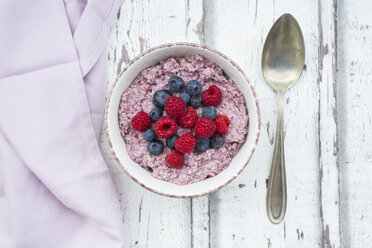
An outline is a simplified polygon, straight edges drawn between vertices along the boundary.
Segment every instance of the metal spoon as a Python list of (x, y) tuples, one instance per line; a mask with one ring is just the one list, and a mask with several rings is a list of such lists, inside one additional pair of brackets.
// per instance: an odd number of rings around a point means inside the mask
[(302, 33), (298, 23), (292, 15), (288, 14), (284, 14), (277, 20), (271, 29), (266, 39), (262, 56), (262, 72), (265, 79), (277, 93), (278, 99), (277, 126), (275, 144), (273, 157), (268, 184), (267, 199), (266, 198), (268, 216), (271, 221), (276, 224), (281, 222), (285, 214), (287, 202), (285, 163), (284, 153), (283, 116), (283, 95), (286, 89), (293, 85), (297, 81), (301, 74), (304, 66), (305, 52), (304, 41)]

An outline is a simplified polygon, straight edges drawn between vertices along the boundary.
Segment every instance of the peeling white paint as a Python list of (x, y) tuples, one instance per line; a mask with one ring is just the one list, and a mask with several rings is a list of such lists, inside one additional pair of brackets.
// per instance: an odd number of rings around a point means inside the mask
[[(372, 99), (370, 95), (372, 88), (372, 20), (370, 16), (372, 1), (331, 0), (319, 1), (275, 0), (271, 1), (243, 0), (227, 1), (219, 0), (149, 1), (132, 0), (124, 2), (116, 23), (111, 30), (108, 49), (107, 88), (111, 85), (118, 73), (131, 59), (142, 51), (159, 44), (177, 41), (188, 41), (205, 44), (226, 54), (241, 66), (255, 86), (261, 106), (263, 126), (258, 146), (252, 160), (243, 173), (228, 186), (209, 196), (192, 199), (171, 199), (151, 193), (130, 180), (118, 167), (108, 148), (106, 138), (101, 136), (101, 150), (111, 170), (113, 179), (118, 188), (125, 226), (126, 247), (228, 248), (255, 247), (319, 247), (328, 248), (369, 247), (372, 242), (372, 213), (371, 183), (372, 173)], [(306, 69), (298, 83), (285, 94), (285, 147), (288, 185), (288, 206), (285, 220), (279, 225), (272, 225), (265, 214), (266, 184), (272, 156), (276, 117), (276, 101), (275, 94), (263, 79), (260, 68), (262, 47), (270, 27), (279, 16), (287, 11), (295, 16), (302, 28), (306, 47)]]

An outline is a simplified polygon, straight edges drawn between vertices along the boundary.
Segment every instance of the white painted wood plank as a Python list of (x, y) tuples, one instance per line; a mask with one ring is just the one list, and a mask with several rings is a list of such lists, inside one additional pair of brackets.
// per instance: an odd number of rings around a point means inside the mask
[(319, 27), (318, 81), (319, 93), (319, 166), (320, 208), (320, 217), (322, 233), (322, 247), (339, 248), (341, 244), (339, 219), (340, 215), (339, 210), (339, 203), (340, 197), (339, 192), (338, 140), (337, 103), (336, 60), (336, 49), (337, 44), (336, 37), (336, 0), (318, 1), (319, 17), (318, 23)]
[[(262, 120), (262, 130), (258, 146), (253, 158), (245, 171), (232, 183), (210, 197), (211, 219), (211, 247), (320, 247), (321, 236), (319, 216), (319, 152), (318, 125), (319, 91), (317, 86), (318, 64), (318, 7), (317, 2), (309, 1), (234, 1), (215, 1), (209, 0), (206, 5), (207, 12), (205, 21), (206, 29), (206, 44), (220, 50), (228, 55), (244, 68), (248, 76), (255, 85), (261, 106)], [(307, 67), (298, 83), (286, 93), (285, 116), (285, 138), (288, 191), (288, 206), (285, 221), (278, 225), (272, 225), (267, 218), (265, 207), (266, 185), (265, 180), (268, 176), (271, 162), (276, 119), (276, 99), (274, 93), (264, 80), (261, 74), (261, 53), (264, 41), (269, 30), (275, 19), (285, 12), (292, 13), (297, 19), (302, 27), (305, 38)]]
[(371, 96), (372, 88), (372, 21), (371, 16), (372, 2), (368, 0), (355, 1), (344, 0), (337, 3), (338, 28), (337, 35), (338, 44), (337, 55), (338, 73), (337, 71), (338, 91), (339, 135), (340, 156), (339, 160), (341, 177), (341, 209), (342, 217), (341, 222), (342, 240), (342, 247), (371, 247), (372, 239), (372, 199), (371, 195), (372, 189), (372, 122), (372, 100)]
[(209, 196), (204, 196), (200, 197), (194, 198), (192, 200), (192, 237), (192, 243), (191, 247), (200, 248), (210, 248), (210, 213)]
[[(183, 41), (187, 40), (199, 42), (202, 36), (199, 23), (202, 18), (202, 1), (185, 1), (145, 1), (136, 0), (132, 1), (124, 1), (117, 21), (111, 32), (109, 44), (109, 53), (107, 71), (108, 89), (119, 72), (132, 58), (148, 48), (167, 42)], [(123, 235), (127, 238), (125, 247), (191, 247), (193, 240), (191, 229), (192, 218), (191, 213), (191, 199), (172, 199), (154, 194), (142, 188), (125, 175), (118, 167), (107, 145), (106, 137), (103, 136), (101, 142), (101, 150), (111, 170), (113, 178), (119, 190), (125, 228)], [(193, 218), (197, 225), (194, 229), (194, 236), (206, 231), (199, 232), (199, 218)], [(195, 211), (204, 205), (196, 203), (194, 205)], [(200, 219), (204, 218), (202, 212), (199, 212)]]

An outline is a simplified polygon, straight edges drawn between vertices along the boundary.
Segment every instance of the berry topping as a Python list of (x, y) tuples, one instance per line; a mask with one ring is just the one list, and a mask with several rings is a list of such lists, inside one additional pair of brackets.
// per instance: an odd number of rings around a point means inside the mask
[(203, 138), (208, 138), (212, 136), (215, 132), (216, 128), (216, 123), (215, 125), (214, 121), (207, 117), (203, 117), (199, 119), (198, 119), (195, 125), (195, 134), (200, 137)]
[(199, 95), (195, 95), (191, 97), (190, 101), (190, 105), (195, 108), (199, 108), (202, 104), (202, 99), (200, 93)]
[(149, 115), (145, 112), (143, 111), (141, 111), (135, 115), (131, 121), (131, 124), (134, 129), (138, 131), (143, 132), (151, 127), (151, 119)]
[(143, 136), (144, 140), (149, 141), (151, 141), (155, 139), (156, 138), (156, 134), (154, 130), (150, 129), (147, 129), (143, 134)]
[(166, 139), (166, 145), (171, 149), (175, 149), (174, 146), (176, 141), (179, 137), (179, 135), (175, 134), (171, 136)]
[(202, 116), (205, 117), (207, 117), (213, 120), (214, 119), (216, 118), (217, 114), (216, 108), (213, 106), (207, 106), (209, 107), (205, 107), (202, 112)]
[(153, 102), (155, 106), (159, 108), (163, 108), (165, 105), (166, 100), (172, 95), (170, 91), (168, 90), (157, 90), (153, 96)]
[(185, 133), (178, 138), (175, 143), (175, 149), (183, 153), (187, 153), (191, 152), (194, 148), (197, 142), (197, 140), (193, 134), (191, 133)]
[(195, 147), (195, 150), (201, 152), (203, 152), (209, 149), (210, 147), (210, 139), (208, 138), (203, 138), (197, 137), (197, 143)]
[(172, 96), (168, 98), (165, 104), (165, 111), (170, 117), (174, 117), (174, 118), (182, 116), (185, 112), (186, 108), (185, 102), (180, 98), (175, 96)]
[(163, 116), (163, 110), (159, 108), (154, 108), (150, 111), (149, 115), (154, 122), (156, 122), (159, 118)]
[(193, 107), (189, 107), (184, 115), (180, 117), (177, 119), (177, 123), (182, 127), (187, 128), (192, 128), (194, 127), (196, 122), (198, 118), (196, 111)]
[(176, 123), (172, 118), (168, 117), (161, 117), (155, 124), (155, 131), (158, 136), (162, 138), (166, 138), (171, 136), (175, 133), (176, 129)]
[(222, 147), (225, 142), (225, 140), (224, 136), (220, 135), (213, 135), (211, 138), (211, 147), (214, 148), (218, 148)]
[(183, 100), (184, 100), (185, 104), (188, 105), (191, 97), (186, 93), (181, 93), (179, 97)]
[(203, 103), (207, 106), (216, 106), (221, 103), (222, 99), (222, 93), (220, 89), (216, 86), (215, 85), (211, 85), (208, 89), (202, 92), (202, 99)]
[(147, 146), (147, 148), (150, 154), (155, 155), (160, 155), (163, 151), (164, 147), (162, 143), (161, 142), (156, 140), (156, 141), (149, 142)]
[(196, 80), (192, 80), (187, 83), (185, 89), (186, 87), (186, 93), (190, 95), (191, 96), (197, 95), (201, 93), (202, 91), (202, 85)]
[(221, 134), (225, 134), (228, 130), (229, 120), (227, 116), (223, 115), (218, 115), (214, 120), (214, 121), (216, 125), (216, 133)]
[[(217, 115), (216, 106), (220, 104), (222, 100), (222, 92), (216, 85), (212, 85), (206, 90), (202, 92), (202, 85), (196, 80), (189, 81), (186, 85), (182, 78), (177, 76), (173, 76), (168, 81), (169, 90), (160, 90), (156, 91), (152, 98), (155, 106), (148, 115), (145, 111), (140, 111), (131, 121), (132, 127), (137, 130), (143, 132), (143, 139), (149, 142), (146, 147), (149, 153), (156, 156), (163, 153), (165, 144), (156, 138), (166, 138), (165, 143), (168, 148), (173, 150), (165, 156), (165, 161), (168, 166), (179, 169), (183, 167), (184, 163), (184, 154), (194, 151), (199, 152), (204, 152), (211, 148), (217, 149), (223, 146), (225, 142), (225, 137), (221, 134), (227, 134), (229, 123), (229, 118), (224, 115)], [(194, 129), (195, 135), (191, 132), (185, 133), (180, 136), (176, 134), (177, 124), (181, 127), (185, 128)], [(196, 109), (202, 106), (203, 103), (206, 107), (202, 110), (202, 117), (198, 119), (198, 115)], [(152, 121), (155, 122), (154, 129), (151, 129)], [(172, 93), (177, 93), (177, 96), (172, 96)], [(169, 116), (162, 116), (166, 113)], [(183, 93), (184, 88), (187, 90)]]
[(182, 78), (181, 78), (177, 76), (174, 76), (170, 78), (168, 82), (168, 86), (171, 92), (179, 92), (183, 91), (185, 84)]
[(184, 158), (182, 153), (176, 150), (174, 150), (169, 153), (169, 154), (166, 155), (165, 160), (168, 165), (174, 168), (179, 169), (183, 167)]

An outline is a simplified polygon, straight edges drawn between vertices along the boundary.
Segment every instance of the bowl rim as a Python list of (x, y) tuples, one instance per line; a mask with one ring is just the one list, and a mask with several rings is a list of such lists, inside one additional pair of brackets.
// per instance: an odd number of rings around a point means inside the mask
[[(203, 196), (217, 191), (230, 183), (241, 174), (241, 173), (246, 167), (250, 161), (256, 149), (258, 142), (260, 134), (261, 128), (261, 114), (260, 107), (258, 101), (256, 92), (253, 86), (247, 76), (239, 65), (238, 65), (231, 59), (226, 55), (217, 50), (204, 45), (199, 44), (190, 42), (174, 42), (172, 43), (166, 43), (159, 45), (153, 47), (147, 50), (142, 52), (131, 60), (120, 72), (117, 76), (113, 83), (107, 96), (104, 119), (105, 130), (105, 134), (112, 153), (120, 168), (134, 181), (144, 188), (154, 193), (164, 196), (174, 198), (190, 198)], [(249, 155), (241, 168), (237, 172), (236, 174), (223, 184), (205, 192), (199, 194), (181, 195), (177, 195), (169, 194), (154, 189), (145, 185), (132, 175), (129, 172), (121, 162), (117, 156), (112, 144), (110, 137), (109, 130), (108, 117), (108, 111), (111, 101), (113, 92), (119, 80), (124, 72), (133, 64), (142, 57), (156, 50), (171, 47), (175, 47), (178, 46), (186, 46), (200, 48), (205, 49), (222, 57), (228, 61), (232, 65), (242, 74), (249, 86), (252, 92), (256, 106), (257, 112), (257, 125), (256, 138), (253, 146)]]

